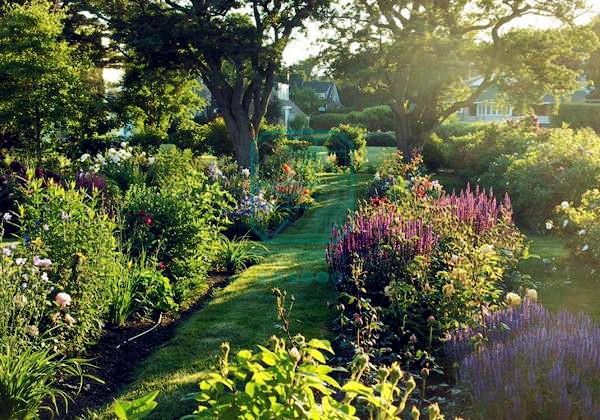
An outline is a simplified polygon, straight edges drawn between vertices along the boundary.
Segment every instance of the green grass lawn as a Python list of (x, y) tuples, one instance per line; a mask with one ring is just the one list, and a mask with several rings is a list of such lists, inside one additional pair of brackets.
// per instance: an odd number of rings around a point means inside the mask
[[(385, 158), (390, 156), (392, 154), (397, 150), (395, 147), (383, 147), (367, 146), (367, 161), (364, 165), (360, 172), (374, 173), (381, 164)], [(309, 149), (312, 153), (314, 153), (320, 158), (324, 161), (327, 154), (327, 149), (323, 146), (310, 146)]]
[[(294, 224), (277, 237), (264, 243), (271, 251), (263, 262), (250, 268), (237, 277), (225, 288), (216, 292), (213, 299), (205, 307), (179, 326), (172, 340), (157, 350), (139, 365), (133, 383), (121, 392), (121, 398), (132, 399), (154, 390), (160, 390), (159, 405), (149, 419), (174, 419), (192, 412), (196, 406), (192, 403), (180, 401), (186, 394), (196, 391), (198, 382), (214, 367), (220, 343), (229, 341), (234, 349), (246, 348), (263, 343), (276, 332), (277, 318), (271, 288), (278, 287), (296, 298), (291, 318), (298, 320), (296, 324), (298, 331), (308, 337), (324, 338), (328, 336), (328, 328), (335, 315), (328, 303), (335, 303), (336, 293), (328, 278), (324, 252), (329, 237), (332, 224), (344, 220), (347, 210), (355, 207), (357, 190), (361, 188), (368, 175), (331, 175), (325, 174), (316, 205)], [(97, 416), (108, 419), (109, 413), (105, 411)]]
[(530, 252), (540, 257), (527, 260), (522, 263), (522, 268), (524, 272), (532, 276), (533, 280), (540, 285), (538, 293), (540, 302), (551, 310), (565, 309), (573, 313), (583, 312), (597, 320), (600, 320), (600, 294), (597, 280), (589, 276), (587, 270), (571, 258), (563, 240), (557, 237), (549, 235), (529, 234), (528, 237), (531, 242)]

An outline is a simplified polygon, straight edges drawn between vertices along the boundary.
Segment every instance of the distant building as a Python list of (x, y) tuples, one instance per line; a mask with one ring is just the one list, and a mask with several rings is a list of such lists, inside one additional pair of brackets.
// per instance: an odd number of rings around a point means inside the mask
[(314, 80), (305, 82), (301, 77), (292, 77), (290, 81), (291, 88), (302, 89), (310, 89), (314, 91), (318, 97), (322, 99), (324, 103), (319, 109), (320, 112), (325, 112), (334, 110), (343, 107), (335, 81), (322, 81)]
[[(497, 121), (499, 122), (522, 119), (523, 115), (516, 115), (512, 106), (504, 104), (501, 105), (497, 103), (496, 98), (500, 90), (496, 87), (491, 87), (483, 92), (476, 100), (471, 107), (461, 109), (456, 114), (461, 122), (473, 122), (486, 121), (490, 122)], [(550, 124), (550, 116), (557, 101), (552, 95), (545, 95), (539, 105), (532, 106), (539, 121), (542, 125), (546, 125)], [(586, 96), (590, 93), (589, 89), (583, 87), (574, 93), (569, 101), (577, 103), (585, 101)], [(482, 82), (482, 77), (476, 77), (469, 82), (470, 87), (475, 88)]]

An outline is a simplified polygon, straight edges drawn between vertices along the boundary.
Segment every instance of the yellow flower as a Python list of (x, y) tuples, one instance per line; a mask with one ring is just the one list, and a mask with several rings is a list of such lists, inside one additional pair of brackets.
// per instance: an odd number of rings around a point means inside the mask
[(537, 292), (535, 289), (526, 289), (525, 294), (526, 299), (527, 299), (533, 302), (537, 302), (537, 297), (538, 299)]
[(509, 305), (512, 306), (517, 306), (521, 304), (521, 297), (517, 294), (513, 292), (509, 292), (506, 296), (506, 300)]
[(455, 291), (454, 285), (450, 283), (443, 286), (442, 289), (444, 296), (448, 298), (451, 298)]

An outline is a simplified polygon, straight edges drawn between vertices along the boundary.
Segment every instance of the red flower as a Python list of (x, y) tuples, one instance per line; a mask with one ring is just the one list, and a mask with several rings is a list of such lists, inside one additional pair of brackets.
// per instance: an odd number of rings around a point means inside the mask
[(166, 266), (164, 262), (159, 262), (158, 265), (158, 269), (162, 271), (166, 269)]
[(372, 205), (375, 206), (379, 206), (388, 202), (387, 197), (372, 197), (370, 200)]
[(151, 225), (153, 221), (152, 217), (150, 215), (146, 214), (143, 218), (143, 220), (144, 224), (149, 225)]

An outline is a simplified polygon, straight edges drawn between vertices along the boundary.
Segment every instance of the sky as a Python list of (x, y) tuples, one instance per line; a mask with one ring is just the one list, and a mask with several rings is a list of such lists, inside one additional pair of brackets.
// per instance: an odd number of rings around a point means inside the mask
[[(301, 60), (308, 58), (309, 56), (318, 54), (320, 47), (318, 43), (321, 36), (317, 23), (308, 23), (307, 35), (300, 34), (296, 34), (294, 40), (289, 43), (283, 54), (283, 61), (287, 66)], [(559, 25), (556, 21), (546, 18), (528, 16), (517, 21), (514, 26), (519, 27), (532, 27), (545, 28)], [(588, 0), (588, 4), (591, 10), (591, 12), (578, 18), (577, 23), (582, 24), (588, 23), (595, 15), (600, 14), (600, 0)]]

